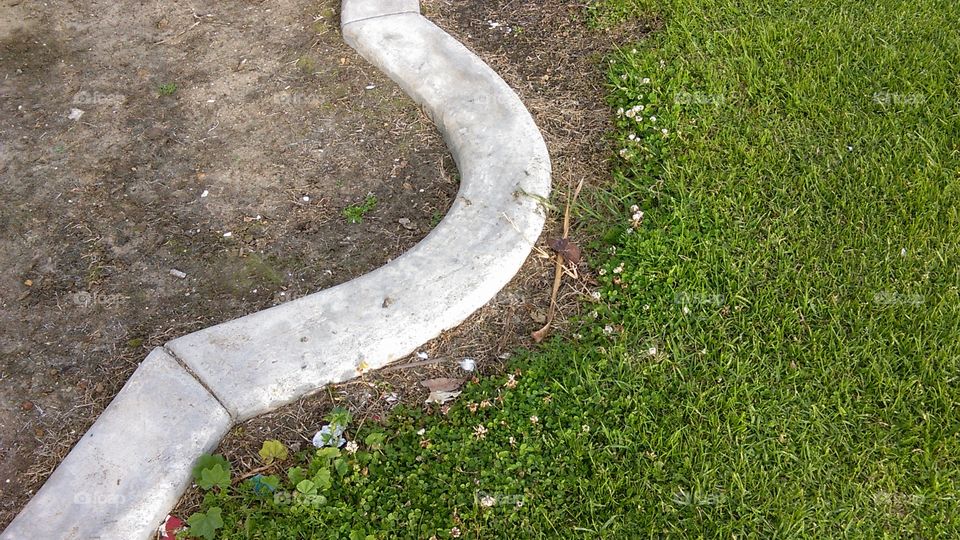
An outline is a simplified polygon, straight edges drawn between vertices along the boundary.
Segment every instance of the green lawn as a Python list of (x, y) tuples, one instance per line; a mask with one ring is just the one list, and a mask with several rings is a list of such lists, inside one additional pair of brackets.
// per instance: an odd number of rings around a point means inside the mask
[[(602, 283), (602, 297), (575, 335), (516, 358), (516, 386), (502, 378), (470, 386), (447, 416), (402, 411), (387, 425), (385, 446), (345, 455), (319, 505), (255, 495), (241, 487), (230, 495), (212, 493), (205, 507), (223, 507), (223, 538), (379, 537), (448, 538), (453, 530), (468, 538), (533, 537), (770, 537), (944, 538), (960, 535), (960, 82), (960, 3), (954, 1), (832, 0), (602, 0), (587, 12), (592, 25), (612, 25), (629, 17), (661, 18), (664, 28), (638, 43), (625, 43), (609, 65), (611, 114), (617, 117), (618, 163), (610, 186), (588, 193), (579, 212), (583, 222), (600, 223), (592, 256)], [(327, 458), (313, 458), (307, 477), (335, 467)]]

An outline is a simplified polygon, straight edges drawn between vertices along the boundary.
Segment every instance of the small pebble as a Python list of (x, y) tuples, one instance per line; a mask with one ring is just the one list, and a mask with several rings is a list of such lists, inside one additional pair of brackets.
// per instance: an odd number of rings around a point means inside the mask
[(173, 276), (182, 279), (186, 277), (187, 275), (186, 273), (176, 269), (172, 269), (168, 272)]
[(21, 405), (21, 410), (25, 411), (29, 411), (33, 409), (34, 408), (34, 404), (30, 401), (23, 401)]

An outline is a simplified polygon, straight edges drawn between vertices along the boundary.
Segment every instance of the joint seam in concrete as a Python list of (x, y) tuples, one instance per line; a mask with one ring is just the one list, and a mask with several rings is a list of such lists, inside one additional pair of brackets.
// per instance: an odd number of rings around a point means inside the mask
[(227, 412), (232, 422), (236, 422), (236, 418), (231, 409), (227, 407), (223, 400), (207, 385), (205, 381), (194, 372), (187, 363), (186, 363), (172, 350), (165, 344), (160, 348), (168, 355), (191, 377)]
[(376, 19), (380, 19), (387, 18), (399, 15), (410, 14), (420, 14), (418, 12), (411, 10), (405, 11), (400, 11), (355, 19), (342, 24), (341, 28), (345, 28), (350, 25), (367, 21)]

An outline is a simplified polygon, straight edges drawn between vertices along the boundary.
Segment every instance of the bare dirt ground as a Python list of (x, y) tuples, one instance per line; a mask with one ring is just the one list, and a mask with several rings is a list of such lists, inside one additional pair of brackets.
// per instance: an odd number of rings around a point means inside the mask
[[(457, 189), (456, 169), (431, 123), (395, 86), (341, 42), (336, 0), (225, 1), (121, 0), (112, 2), (0, 0), (0, 379), (0, 530), (5, 526), (99, 414), (149, 350), (171, 338), (343, 282), (378, 267), (410, 248), (442, 217)], [(358, 224), (347, 223), (342, 210), (372, 197), (378, 202)]]

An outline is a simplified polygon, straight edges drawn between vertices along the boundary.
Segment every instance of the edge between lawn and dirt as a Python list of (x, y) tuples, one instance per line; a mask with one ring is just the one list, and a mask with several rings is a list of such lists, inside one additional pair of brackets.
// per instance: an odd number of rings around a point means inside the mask
[(386, 266), (342, 285), (176, 339), (150, 353), (125, 386), (42, 487), (1, 535), (2, 540), (69, 538), (149, 538), (189, 484), (194, 463), (198, 456), (213, 449), (233, 424), (277, 408), (332, 383), (342, 382), (401, 358), (425, 342), (461, 322), (495, 295), (521, 267), (542, 231), (550, 188), (550, 160), (543, 138), (521, 100), (493, 70), (458, 41), (420, 15), (417, 0), (343, 0), (341, 24), (345, 41), (399, 84), (432, 117), (455, 158), (462, 177), (460, 191), (447, 216), (420, 244)]

